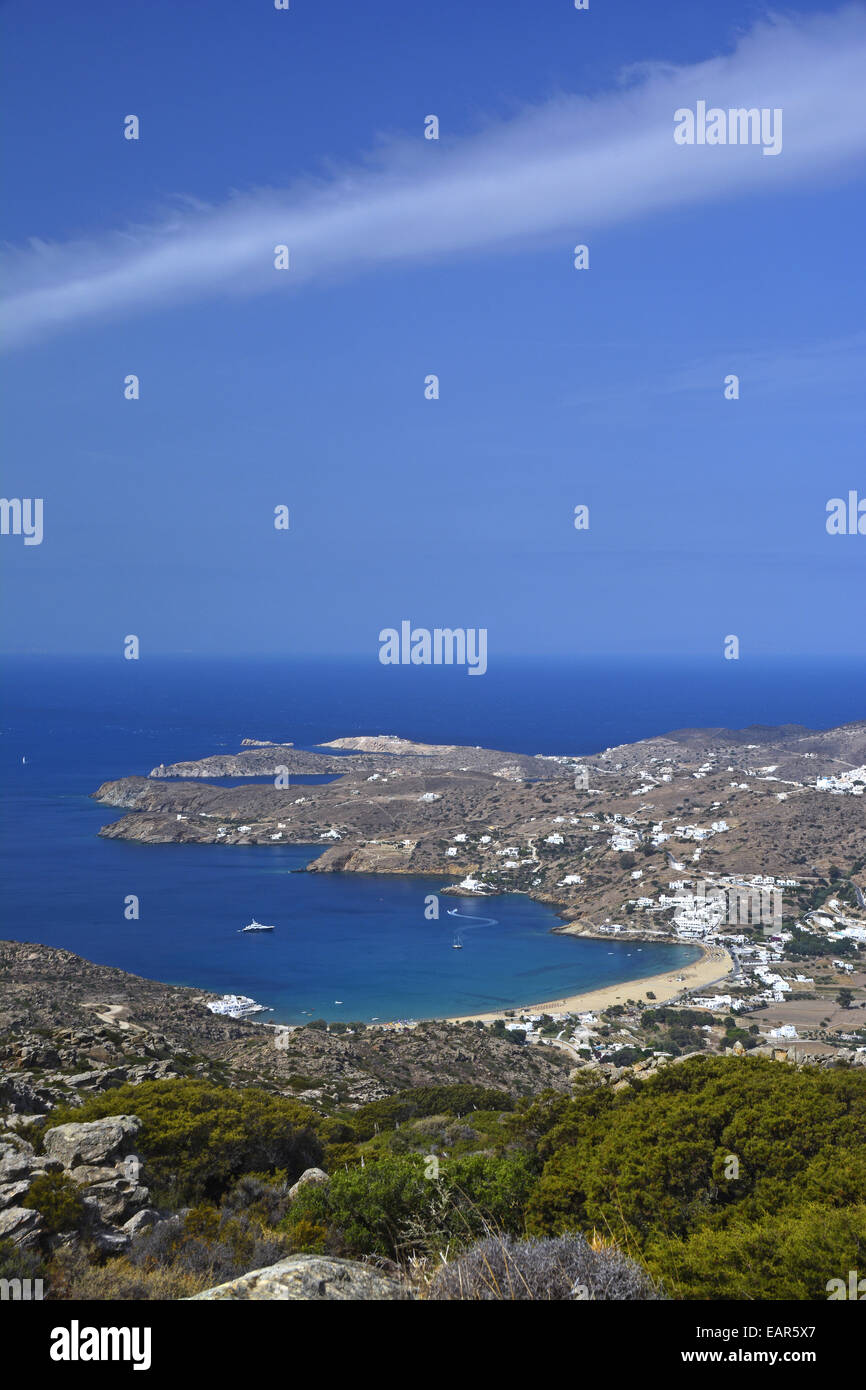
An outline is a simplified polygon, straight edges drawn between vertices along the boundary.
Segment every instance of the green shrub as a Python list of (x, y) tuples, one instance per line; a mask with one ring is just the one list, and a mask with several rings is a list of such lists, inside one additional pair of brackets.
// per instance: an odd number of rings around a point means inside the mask
[[(834, 1208), (861, 1201), (866, 1187), (866, 1076), (858, 1071), (786, 1067), (762, 1058), (697, 1058), (666, 1068), (639, 1087), (613, 1095), (590, 1087), (564, 1105), (548, 1101), (523, 1113), (518, 1124), (524, 1132), (537, 1128), (537, 1142), (546, 1164), (527, 1208), (529, 1228), (542, 1235), (577, 1229), (610, 1232), (625, 1248), (645, 1248), (650, 1241), (663, 1237), (685, 1240), (699, 1229), (762, 1220), (768, 1211), (794, 1214), (807, 1203)], [(737, 1159), (736, 1178), (725, 1177), (731, 1156)]]
[(318, 1120), (314, 1112), (296, 1100), (267, 1094), (256, 1088), (229, 1088), (194, 1079), (149, 1081), (120, 1087), (88, 1099), (82, 1106), (52, 1113), (52, 1126), (72, 1119), (83, 1122), (116, 1114), (136, 1114), (143, 1124), (135, 1145), (144, 1162), (144, 1180), (151, 1188), (156, 1202), (171, 1206), (218, 1200), (236, 1179), (248, 1171), (269, 1172), (282, 1168), (293, 1182), (306, 1167), (321, 1165), (323, 1147), (310, 1125)]
[(849, 1271), (866, 1269), (866, 1206), (838, 1210), (812, 1206), (794, 1215), (768, 1215), (753, 1223), (736, 1222), (724, 1230), (704, 1229), (683, 1240), (653, 1241), (646, 1255), (649, 1266), (678, 1298), (710, 1300), (820, 1300), (828, 1298), (828, 1281), (835, 1278), (848, 1282)]
[(0, 1279), (9, 1280), (18, 1279), (25, 1280), (46, 1277), (41, 1256), (36, 1252), (23, 1250), (11, 1240), (3, 1238), (0, 1242)]
[(281, 1227), (293, 1238), (297, 1223), (306, 1222), (328, 1229), (338, 1247), (350, 1254), (376, 1254), (396, 1259), (411, 1249), (427, 1249), (452, 1241), (462, 1242), (484, 1234), (489, 1229), (522, 1232), (526, 1206), (538, 1175), (528, 1154), (517, 1153), (506, 1156), (478, 1155), (438, 1162), (439, 1177), (427, 1176), (432, 1170), (428, 1159), (414, 1155), (385, 1155), (364, 1167), (333, 1173), (327, 1185), (305, 1185), (299, 1192)]
[(420, 1212), (424, 1210), (431, 1197), (431, 1185), (424, 1176), (424, 1160), (412, 1157), (400, 1158), (388, 1157), (364, 1167), (333, 1173), (328, 1184), (305, 1184), (298, 1193), (281, 1227), (291, 1238), (296, 1227), (302, 1222), (326, 1228), (339, 1235), (344, 1249), (351, 1254), (376, 1254), (393, 1258), (399, 1251), (405, 1226)]
[(37, 1210), (42, 1218), (46, 1235), (81, 1229), (85, 1221), (86, 1211), (79, 1188), (69, 1176), (63, 1173), (50, 1172), (36, 1175), (21, 1202), (22, 1207)]
[(235, 1214), (226, 1210), (216, 1211), (205, 1206), (194, 1209), (182, 1219), (178, 1217), (163, 1221), (137, 1236), (131, 1244), (127, 1258), (131, 1264), (145, 1271), (164, 1270), (179, 1275), (205, 1276), (209, 1284), (217, 1284), (274, 1263), (289, 1253), (290, 1246), (285, 1236), (263, 1228), (258, 1221), (245, 1212)]
[(378, 1130), (393, 1129), (396, 1125), (412, 1119), (438, 1115), (460, 1117), (474, 1110), (512, 1111), (515, 1103), (509, 1093), (470, 1083), (450, 1084), (452, 1085), (416, 1087), (399, 1092), (392, 1096), (365, 1105), (343, 1118), (358, 1140), (369, 1140)]

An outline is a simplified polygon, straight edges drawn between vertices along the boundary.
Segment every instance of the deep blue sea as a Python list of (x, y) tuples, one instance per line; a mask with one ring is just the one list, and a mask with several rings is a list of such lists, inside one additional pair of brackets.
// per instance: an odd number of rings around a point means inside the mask
[[(155, 764), (237, 750), (243, 737), (293, 741), (302, 748), (339, 735), (393, 733), (423, 741), (475, 744), (528, 753), (583, 753), (686, 726), (801, 723), (820, 728), (864, 717), (866, 663), (857, 662), (606, 660), (499, 664), (478, 678), (456, 668), (386, 668), (372, 661), (163, 658), (140, 659), (5, 657), (0, 696), (0, 935), (64, 947), (93, 960), (160, 980), (249, 995), (275, 1009), (266, 1019), (299, 1023), (309, 1016), (367, 1020), (452, 1015), (558, 997), (668, 969), (694, 958), (691, 948), (577, 940), (553, 934), (554, 912), (519, 895), (484, 899), (443, 898), (440, 921), (426, 920), (423, 905), (448, 879), (296, 873), (319, 851), (314, 847), (153, 846), (101, 840), (96, 831), (122, 813), (96, 804), (89, 795), (104, 780), (148, 772)], [(252, 918), (278, 926), (273, 935), (241, 936), (238, 929)], [(122, 908), (127, 894), (140, 897), (140, 920), (126, 922)], [(465, 949), (451, 949), (456, 925)]]

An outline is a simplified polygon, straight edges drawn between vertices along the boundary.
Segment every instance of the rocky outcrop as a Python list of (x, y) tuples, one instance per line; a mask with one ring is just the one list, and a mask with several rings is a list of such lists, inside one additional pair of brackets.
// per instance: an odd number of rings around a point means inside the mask
[(120, 1176), (98, 1184), (94, 1184), (86, 1189), (85, 1203), (102, 1225), (123, 1225), (136, 1214), (139, 1209), (149, 1202), (149, 1190)]
[(33, 1079), (26, 1074), (15, 1076), (8, 1076), (0, 1079), (0, 1110), (4, 1109), (14, 1114), (43, 1114), (48, 1112), (56, 1102), (56, 1098), (48, 1087), (33, 1084)]
[(4, 1183), (0, 1188), (0, 1209), (6, 1209), (16, 1207), (29, 1190), (31, 1180), (27, 1177), (16, 1181)]
[(349, 1260), (309, 1255), (295, 1255), (266, 1268), (253, 1271), (194, 1296), (193, 1301), (201, 1300), (346, 1301), (389, 1301), (414, 1299), (414, 1293), (403, 1281), (372, 1266)]
[(125, 1154), (131, 1151), (135, 1139), (141, 1127), (141, 1121), (135, 1116), (121, 1115), (85, 1123), (68, 1123), (46, 1131), (44, 1138), (44, 1146), (48, 1155), (59, 1160), (65, 1169), (73, 1169), (81, 1165), (100, 1165), (117, 1156), (121, 1151)]
[(7, 1131), (0, 1135), (0, 1211), (7, 1215), (6, 1237), (17, 1241), (18, 1235), (29, 1236), (32, 1223), (22, 1221), (18, 1226), (10, 1216), (9, 1212), (27, 1210), (19, 1206), (27, 1193), (34, 1177), (41, 1173), (62, 1170), (62, 1165), (55, 1159), (35, 1154), (33, 1147), (19, 1136)]
[(149, 1208), (150, 1192), (139, 1181), (140, 1162), (132, 1150), (142, 1122), (135, 1115), (123, 1115), (85, 1123), (69, 1123), (49, 1129), (44, 1136), (45, 1155), (36, 1155), (31, 1144), (10, 1130), (0, 1132), (0, 1236), (27, 1250), (39, 1246), (45, 1234), (39, 1211), (22, 1205), (36, 1177), (46, 1172), (63, 1172), (78, 1186), (83, 1201), (87, 1233), (105, 1252), (121, 1252), (139, 1230), (160, 1218)]

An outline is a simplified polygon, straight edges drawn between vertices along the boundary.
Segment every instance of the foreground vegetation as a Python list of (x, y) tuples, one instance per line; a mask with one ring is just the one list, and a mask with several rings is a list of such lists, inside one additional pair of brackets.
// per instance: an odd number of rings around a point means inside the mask
[[(180, 1298), (298, 1251), (399, 1263), (431, 1297), (515, 1297), (656, 1297), (704, 1299), (825, 1299), (828, 1283), (866, 1265), (866, 1070), (798, 1068), (753, 1057), (693, 1058), (615, 1089), (590, 1069), (580, 1074), (572, 1097), (550, 1091), (529, 1102), (473, 1085), (415, 1088), (351, 1112), (325, 1117), (296, 1100), (194, 1080), (157, 1081), (116, 1088), (47, 1118), (48, 1125), (133, 1113), (143, 1121), (137, 1144), (152, 1202), (171, 1218), (136, 1236), (126, 1254), (112, 1257), (88, 1246), (85, 1216), (67, 1179), (35, 1185), (31, 1200), (50, 1222), (51, 1237), (39, 1257), (0, 1248), (0, 1277), (44, 1275), (50, 1298)], [(588, 1269), (601, 1287), (630, 1292), (575, 1294), (575, 1270)], [(289, 1188), (312, 1165), (326, 1170), (329, 1181), (304, 1183), (291, 1198)]]

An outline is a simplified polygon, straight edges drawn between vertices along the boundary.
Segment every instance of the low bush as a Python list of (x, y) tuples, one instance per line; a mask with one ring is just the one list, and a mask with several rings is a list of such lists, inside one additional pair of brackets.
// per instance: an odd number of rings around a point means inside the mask
[(552, 1239), (531, 1239), (516, 1241), (507, 1236), (488, 1236), (442, 1267), (431, 1284), (428, 1298), (439, 1301), (497, 1301), (608, 1300), (627, 1301), (659, 1299), (663, 1295), (642, 1268), (613, 1246), (594, 1247), (582, 1235), (572, 1234)]
[(85, 1223), (86, 1209), (79, 1188), (67, 1174), (55, 1172), (47, 1172), (34, 1177), (28, 1191), (21, 1201), (23, 1207), (37, 1210), (41, 1216), (45, 1235), (51, 1235), (81, 1229)]
[(480, 1154), (439, 1162), (438, 1175), (429, 1158), (413, 1155), (384, 1155), (366, 1166), (333, 1173), (327, 1185), (305, 1185), (297, 1195), (281, 1227), (291, 1238), (299, 1221), (328, 1229), (331, 1247), (348, 1255), (374, 1254), (395, 1259), (413, 1252), (433, 1252), (452, 1242), (464, 1243), (492, 1229), (523, 1232), (525, 1209), (537, 1179), (535, 1162), (528, 1154), (516, 1153), (504, 1156)]
[(206, 1278), (205, 1287), (227, 1281), (249, 1271), (275, 1263), (290, 1253), (290, 1243), (283, 1235), (269, 1231), (244, 1212), (238, 1215), (202, 1205), (181, 1217), (161, 1222), (132, 1241), (127, 1257), (129, 1265), (146, 1272), (160, 1269), (173, 1272), (178, 1277), (189, 1275)]
[(356, 1140), (363, 1141), (370, 1139), (377, 1131), (392, 1129), (408, 1120), (445, 1115), (456, 1119), (476, 1110), (504, 1112), (514, 1109), (514, 1102), (509, 1093), (474, 1084), (462, 1083), (450, 1085), (417, 1087), (399, 1092), (392, 1096), (365, 1105), (343, 1117), (345, 1122), (351, 1129)]

